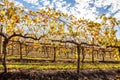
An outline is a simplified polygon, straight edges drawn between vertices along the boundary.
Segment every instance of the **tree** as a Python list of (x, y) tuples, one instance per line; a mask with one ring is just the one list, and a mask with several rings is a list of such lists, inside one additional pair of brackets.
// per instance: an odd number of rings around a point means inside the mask
[[(66, 27), (66, 30), (63, 35), (63, 33), (58, 34), (60, 35), (59, 38), (58, 37), (56, 41), (55, 39), (51, 41), (54, 41), (68, 43), (72, 43), (76, 45), (77, 46), (78, 60), (77, 69), (78, 67), (77, 71), (79, 74), (80, 56), (80, 50), (82, 46), (82, 44), (87, 43), (85, 44), (89, 46), (89, 43), (92, 47), (93, 45), (92, 53), (93, 57), (92, 55), (92, 60), (94, 63), (94, 46), (100, 45), (100, 47), (103, 46), (105, 46), (109, 44), (114, 43), (116, 37), (115, 35), (116, 31), (114, 30), (114, 26), (117, 24), (119, 24), (119, 21), (116, 20), (116, 18), (112, 17), (107, 18), (105, 15), (101, 15), (103, 16), (100, 18), (103, 22), (92, 21), (88, 19), (89, 20), (83, 19), (85, 18), (81, 19), (83, 18), (78, 19), (72, 15), (68, 16), (67, 15), (67, 20), (69, 21), (65, 22), (66, 26), (65, 24), (64, 30)], [(59, 32), (63, 31), (59, 29), (58, 32)], [(104, 38), (106, 37), (106, 39), (102, 39)], [(58, 35), (57, 33), (56, 35)], [(101, 42), (102, 40), (102, 44)]]
[(39, 11), (35, 11), (27, 10), (23, 7), (16, 7), (14, 4), (14, 2), (10, 2), (7, 0), (5, 0), (3, 3), (2, 9), (0, 9), (0, 26), (2, 30), (0, 32), (0, 37), (1, 35), (4, 39), (3, 40), (3, 57), (2, 62), (4, 69), (5, 74), (7, 72), (6, 59), (7, 52), (6, 50), (8, 43), (11, 39), (15, 38), (16, 40), (21, 37), (27, 39), (39, 40), (43, 37), (50, 33), (49, 29), (50, 29), (51, 26), (49, 26), (50, 22), (53, 21), (54, 21), (54, 25), (56, 23), (55, 21), (60, 17), (59, 12), (55, 11), (56, 10), (45, 9), (43, 11), (43, 9)]
[[(36, 36), (32, 31), (34, 30), (32, 30), (28, 32), (28, 29), (27, 32), (25, 32), (25, 28), (26, 30), (27, 26), (32, 27), (30, 26), (35, 26), (35, 24), (34, 19), (29, 18), (27, 15), (28, 14), (32, 17), (33, 16), (34, 18), (33, 13), (32, 15), (29, 11), (29, 13), (25, 14), (24, 8), (20, 8), (13, 5), (15, 4), (12, 2), (10, 2), (6, 0), (4, 2), (4, 5), (0, 11), (0, 26), (2, 29), (0, 32), (0, 37), (1, 35), (4, 39), (3, 40), (3, 56), (2, 63), (4, 68), (4, 72), (7, 72), (6, 60), (7, 50), (6, 52), (7, 45), (10, 40), (11, 39), (16, 37), (17, 39), (19, 35), (19, 37), (28, 38), (34, 39), (36, 40), (41, 38), (42, 37), (41, 35), (38, 39)], [(31, 22), (32, 24), (27, 23), (31, 20)], [(32, 33), (32, 36), (29, 34)], [(31, 28), (27, 28), (29, 29)]]
[[(67, 21), (64, 22), (65, 24), (63, 28), (64, 29), (60, 30), (62, 29), (58, 29), (58, 31), (57, 33), (59, 33), (59, 34), (55, 34), (55, 35), (59, 35), (59, 38), (55, 39), (55, 37), (52, 41), (64, 43), (71, 43), (77, 46), (77, 56), (78, 54), (77, 59), (77, 73), (79, 73), (80, 69), (79, 71), (80, 67), (80, 57), (81, 49), (83, 44), (90, 45), (88, 43), (92, 42), (90, 41), (91, 37), (89, 34), (88, 27), (95, 27), (101, 25), (99, 23), (92, 21), (87, 20), (85, 19), (81, 19), (83, 18), (78, 19), (72, 15), (68, 16), (67, 15), (67, 20), (69, 21), (65, 22)], [(61, 31), (66, 29), (64, 32), (64, 34), (62, 33), (60, 33), (59, 32), (63, 32)], [(87, 24), (91, 23), (90, 24), (90, 25)], [(92, 26), (91, 24), (92, 22)]]
[[(114, 28), (117, 26), (119, 26), (120, 22), (119, 20), (114, 17), (110, 16), (111, 17), (106, 17), (106, 15), (104, 14), (100, 16), (101, 21), (102, 19), (101, 26), (101, 27), (99, 31), (99, 36), (98, 34), (99, 39), (97, 39), (99, 44), (106, 46), (111, 45), (115, 45), (117, 37), (116, 36), (116, 32), (119, 31)], [(102, 41), (102, 39), (103, 39), (103, 40)]]

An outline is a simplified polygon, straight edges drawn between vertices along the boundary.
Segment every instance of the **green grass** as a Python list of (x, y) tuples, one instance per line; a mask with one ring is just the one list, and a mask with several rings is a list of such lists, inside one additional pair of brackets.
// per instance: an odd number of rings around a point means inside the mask
[[(48, 70), (71, 70), (72, 68), (72, 70), (77, 68), (75, 63), (11, 63), (6, 66), (10, 69), (33, 69)], [(81, 69), (115, 69), (120, 68), (120, 64), (114, 64), (108, 63), (110, 64), (106, 63), (108, 64), (102, 63), (97, 64), (87, 63), (83, 63), (85, 64), (81, 64), (80, 68), (81, 66)], [(0, 69), (3, 69), (3, 67), (4, 66), (0, 65)]]
[[(53, 69), (58, 70), (62, 70), (71, 69), (75, 69), (76, 67), (76, 65), (74, 64), (40, 64), (36, 63), (32, 64), (33, 63), (24, 64), (20, 64), (16, 63), (18, 64), (8, 64), (7, 67), (11, 69), (11, 68), (16, 69), (39, 69), (43, 70), (46, 69), (44, 70), (48, 69), (55, 70)], [(1, 64), (0, 66), (1, 70), (3, 68)]]
[[(76, 63), (77, 62), (73, 63), (69, 63), (65, 62), (66, 61), (70, 60), (71, 61), (76, 61), (76, 59), (70, 59), (66, 58), (66, 59), (60, 57), (59, 59), (57, 56), (57, 61), (58, 62), (48, 62), (50, 61), (46, 62), (42, 61), (44, 62), (36, 62), (35, 64), (34, 60), (31, 64), (30, 62), (28, 63), (23, 63), (11, 61), (7, 63), (7, 67), (11, 69), (36, 69), (45, 70), (49, 69), (54, 70), (64, 70), (75, 69), (77, 68)], [(120, 64), (116, 64), (108, 63), (107, 64), (103, 63), (94, 63), (96, 64), (89, 63), (85, 63), (80, 65), (81, 69), (113, 69), (120, 68)], [(53, 60), (53, 57), (49, 58), (35, 57), (37, 58), (31, 57), (29, 57), (23, 56), (23, 59), (27, 59), (30, 60), (28, 59), (39, 60), (47, 60), (45, 61), (49, 60)], [(10, 60), (15, 59), (19, 59), (19, 55), (15, 55), (13, 56), (9, 56), (6, 58)], [(91, 61), (91, 58), (85, 58), (85, 61)], [(3, 67), (0, 63), (0, 69), (3, 69)], [(109, 61), (109, 58), (104, 58), (108, 61)], [(62, 62), (58, 61), (59, 60), (65, 61), (64, 62)], [(97, 61), (97, 58), (95, 58), (95, 61)], [(115, 60), (118, 61), (120, 60)]]
[(103, 63), (97, 64), (90, 64), (86, 63), (88, 64), (83, 64), (81, 65), (81, 69), (115, 69), (120, 68), (120, 64), (116, 64), (108, 63), (110, 64), (106, 63), (108, 64)]

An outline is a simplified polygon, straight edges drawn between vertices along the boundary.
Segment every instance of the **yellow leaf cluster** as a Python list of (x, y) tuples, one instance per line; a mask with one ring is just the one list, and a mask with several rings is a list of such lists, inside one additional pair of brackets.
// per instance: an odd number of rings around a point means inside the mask
[(34, 40), (34, 44), (38, 44), (38, 40)]
[(5, 22), (6, 18), (5, 20), (4, 16), (0, 16), (0, 22)]
[(45, 22), (45, 23), (49, 21), (45, 18), (44, 20), (43, 18), (43, 22)]
[(4, 5), (9, 5), (10, 4), (9, 0), (5, 0), (4, 3)]
[(30, 18), (28, 21), (27, 19), (27, 25), (30, 25), (32, 21)]
[(15, 9), (14, 11), (13, 7), (9, 7), (5, 15), (6, 15), (7, 19), (11, 19), (11, 18), (15, 13), (16, 15)]
[(57, 25), (54, 21), (50, 21), (50, 32), (54, 32), (53, 31), (56, 27)]
[(11, 33), (12, 27), (6, 27), (6, 31), (9, 33), (10, 31)]
[(5, 22), (5, 16), (4, 18), (5, 14), (5, 11), (4, 10), (0, 10), (0, 20), (1, 22)]
[(104, 34), (107, 35), (110, 33), (107, 31), (105, 31)]
[(23, 18), (21, 19), (25, 20), (29, 20), (29, 16), (27, 15), (25, 15), (21, 17)]
[(19, 23), (20, 22), (20, 18), (18, 14), (16, 14), (11, 17), (11, 22), (14, 23)]
[(16, 36), (16, 37), (11, 38), (14, 40), (18, 40), (20, 38)]
[(0, 10), (0, 15), (4, 15), (5, 13), (5, 11), (4, 10)]

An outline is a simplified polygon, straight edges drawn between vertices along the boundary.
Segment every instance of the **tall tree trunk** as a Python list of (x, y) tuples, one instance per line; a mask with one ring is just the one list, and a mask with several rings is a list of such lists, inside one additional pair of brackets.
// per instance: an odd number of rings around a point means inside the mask
[(6, 38), (3, 42), (3, 59), (2, 64), (4, 69), (4, 73), (7, 73), (7, 69), (6, 62), (7, 51), (6, 50), (8, 42), (8, 40)]
[(80, 45), (77, 45), (77, 51), (78, 55), (77, 62), (77, 73), (81, 72), (80, 71), (79, 68), (80, 70)]

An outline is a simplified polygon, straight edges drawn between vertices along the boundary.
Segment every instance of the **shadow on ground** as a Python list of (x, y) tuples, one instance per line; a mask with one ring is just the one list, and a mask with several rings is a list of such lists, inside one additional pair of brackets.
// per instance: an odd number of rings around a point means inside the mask
[(74, 71), (70, 70), (72, 71), (68, 70), (70, 71), (65, 70), (67, 71), (44, 71), (36, 70), (32, 70), (28, 69), (30, 70), (19, 70), (11, 72), (6, 73), (2, 73), (1, 71), (0, 76), (0, 80), (111, 80), (109, 79), (115, 80), (120, 79), (120, 69), (114, 70), (116, 69), (108, 70), (83, 70), (78, 74)]

